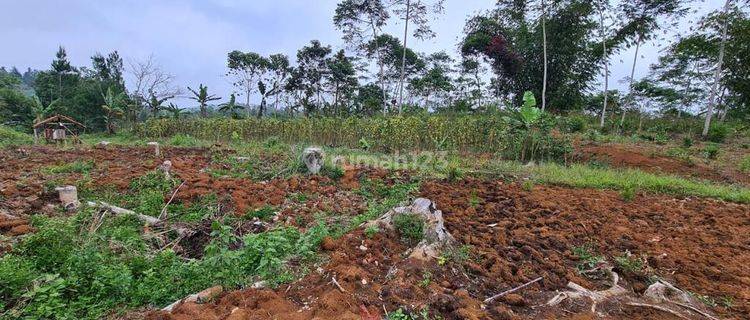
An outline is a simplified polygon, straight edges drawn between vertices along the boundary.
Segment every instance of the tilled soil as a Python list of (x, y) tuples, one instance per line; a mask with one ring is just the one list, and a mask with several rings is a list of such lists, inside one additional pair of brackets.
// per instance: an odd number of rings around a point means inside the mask
[[(515, 184), (471, 179), (453, 183), (438, 181), (425, 182), (420, 195), (435, 200), (439, 209), (443, 210), (447, 228), (461, 244), (470, 246), (471, 255), (466, 261), (450, 261), (443, 265), (433, 262), (425, 264), (404, 260), (403, 254), (407, 249), (394, 234), (381, 233), (370, 240), (357, 231), (324, 246), (330, 253), (330, 262), (321, 269), (290, 285), (273, 290), (250, 289), (231, 292), (210, 303), (182, 305), (171, 314), (152, 312), (149, 319), (366, 319), (368, 313), (375, 320), (387, 311), (403, 308), (416, 312), (425, 308), (448, 319), (573, 318), (595, 318), (586, 305), (570, 304), (555, 308), (539, 307), (570, 280), (593, 290), (606, 288), (606, 279), (586, 277), (578, 273), (576, 267), (581, 262), (570, 250), (575, 247), (588, 245), (615, 266), (614, 258), (630, 254), (643, 260), (643, 269), (637, 272), (615, 268), (622, 276), (621, 284), (637, 295), (642, 294), (653, 275), (661, 277), (685, 290), (714, 299), (732, 301), (731, 306), (718, 305), (710, 310), (723, 317), (743, 319), (750, 313), (750, 243), (746, 236), (750, 230), (750, 206), (696, 198), (676, 199), (660, 196), (639, 195), (633, 202), (623, 202), (616, 192), (539, 186), (527, 192)], [(676, 319), (672, 315), (655, 310), (613, 304), (600, 306), (599, 311), (614, 319)], [(542, 276), (544, 280), (483, 307), (482, 299)], [(334, 276), (345, 291), (341, 291), (333, 283)]]
[[(359, 229), (338, 239), (326, 239), (322, 246), (328, 261), (299, 281), (273, 289), (247, 289), (224, 293), (211, 302), (201, 304), (189, 303), (181, 305), (170, 314), (154, 310), (144, 316), (150, 319), (375, 319), (397, 309), (417, 313), (424, 308), (447, 319), (521, 319), (596, 318), (583, 303), (566, 303), (555, 308), (538, 307), (571, 281), (592, 289), (604, 289), (607, 283), (605, 277), (590, 277), (579, 274), (577, 268), (582, 261), (572, 253), (573, 248), (586, 246), (615, 266), (622, 279), (621, 284), (636, 295), (642, 294), (653, 276), (661, 277), (681, 288), (718, 302), (709, 310), (723, 318), (747, 319), (750, 311), (750, 206), (698, 198), (676, 199), (672, 197), (640, 194), (632, 202), (624, 202), (617, 192), (540, 186), (528, 191), (514, 183), (472, 179), (453, 182), (431, 180), (423, 182), (419, 195), (433, 200), (444, 214), (447, 229), (467, 251), (469, 256), (449, 255), (444, 259), (424, 263), (403, 259), (407, 247), (396, 234), (381, 232), (369, 239)], [(365, 211), (364, 199), (352, 191), (359, 187), (360, 173), (352, 169), (338, 182), (323, 177), (275, 179), (266, 182), (213, 176), (205, 171), (211, 164), (210, 150), (163, 148), (161, 157), (155, 158), (151, 149), (117, 147), (63, 150), (46, 147), (0, 150), (0, 192), (4, 199), (0, 207), (0, 232), (7, 237), (33, 231), (27, 223), (31, 213), (60, 214), (55, 195), (46, 190), (47, 175), (40, 169), (55, 164), (92, 160), (96, 163), (90, 174), (94, 186), (125, 190), (132, 180), (155, 168), (166, 158), (173, 162), (173, 173), (186, 183), (175, 201), (189, 202), (211, 193), (227, 196), (235, 212), (240, 214), (267, 204), (281, 207), (280, 223), (295, 225), (322, 211), (351, 216)], [(670, 315), (656, 310), (605, 304), (598, 310), (613, 319), (675, 319)], [(481, 301), (489, 296), (542, 276), (543, 280), (485, 306)], [(628, 254), (643, 261), (642, 271), (625, 270), (613, 259)], [(309, 198), (303, 203), (289, 201), (293, 193), (305, 193)], [(73, 184), (81, 177), (75, 173), (56, 177)], [(384, 178), (387, 172), (376, 170), (365, 173), (370, 177)]]

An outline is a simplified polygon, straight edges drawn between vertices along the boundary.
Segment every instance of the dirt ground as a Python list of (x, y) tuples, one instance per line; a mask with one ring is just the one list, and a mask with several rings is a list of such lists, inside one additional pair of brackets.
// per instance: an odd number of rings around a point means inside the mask
[(710, 163), (704, 159), (696, 161), (690, 161), (669, 157), (664, 154), (666, 147), (658, 148), (652, 145), (618, 144), (613, 143), (604, 145), (596, 144), (584, 144), (577, 147), (575, 158), (581, 162), (589, 162), (594, 161), (618, 168), (631, 168), (638, 169), (648, 172), (662, 174), (670, 174), (690, 178), (694, 178), (734, 184), (750, 185), (750, 174), (740, 172), (736, 167), (736, 161), (742, 158), (742, 154), (748, 152), (729, 146), (724, 149), (722, 157), (727, 158), (725, 165), (721, 165), (716, 161)]
[[(419, 262), (403, 258), (408, 248), (394, 233), (380, 232), (369, 238), (360, 228), (337, 239), (326, 239), (321, 246), (327, 262), (296, 282), (273, 289), (247, 289), (224, 292), (210, 302), (181, 304), (171, 314), (152, 309), (130, 314), (126, 317), (156, 319), (376, 319), (398, 309), (417, 314), (426, 307), (430, 314), (450, 319), (594, 319), (587, 305), (568, 302), (554, 308), (541, 306), (570, 280), (592, 289), (605, 289), (607, 277), (581, 275), (576, 268), (583, 262), (571, 250), (585, 246), (611, 263), (622, 277), (621, 285), (640, 295), (657, 275), (682, 289), (717, 302), (705, 308), (721, 318), (748, 319), (750, 308), (750, 206), (698, 198), (679, 199), (666, 196), (639, 194), (633, 201), (624, 202), (618, 192), (541, 186), (526, 190), (517, 183), (469, 178), (453, 182), (434, 180), (423, 181), (418, 195), (433, 200), (444, 215), (447, 229), (459, 243), (448, 259)], [(155, 158), (150, 148), (110, 147), (106, 149), (91, 148), (68, 150), (40, 147), (0, 150), (0, 196), (0, 235), (14, 238), (33, 231), (28, 221), (30, 214), (64, 215), (47, 181), (52, 177), (40, 169), (56, 164), (92, 160), (95, 164), (90, 173), (92, 186), (126, 190), (130, 181), (156, 168), (165, 159), (172, 160), (175, 174), (186, 183), (177, 200), (188, 202), (210, 193), (226, 195), (238, 214), (267, 204), (282, 207), (281, 222), (292, 225), (324, 210), (351, 217), (367, 209), (363, 199), (353, 193), (362, 174), (375, 179), (391, 180), (390, 174), (381, 170), (362, 171), (350, 170), (337, 182), (324, 177), (277, 179), (265, 182), (208, 175), (205, 169), (212, 166), (210, 149), (162, 148), (163, 157)], [(612, 319), (678, 319), (673, 316), (653, 309), (604, 304), (597, 310)], [(483, 299), (539, 277), (543, 280), (486, 305)], [(625, 270), (614, 259), (629, 254), (643, 264), (639, 271)], [(61, 182), (74, 183), (82, 178), (78, 172), (53, 177)], [(312, 197), (304, 203), (289, 202), (289, 195), (302, 191)]]

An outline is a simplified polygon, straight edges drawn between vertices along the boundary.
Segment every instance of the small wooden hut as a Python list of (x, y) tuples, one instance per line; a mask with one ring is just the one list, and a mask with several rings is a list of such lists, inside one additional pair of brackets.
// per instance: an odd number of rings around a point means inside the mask
[(35, 142), (38, 142), (41, 133), (47, 142), (62, 142), (70, 139), (75, 142), (80, 142), (78, 135), (86, 129), (86, 126), (75, 120), (65, 115), (57, 114), (48, 118), (35, 123), (33, 126), (34, 136)]

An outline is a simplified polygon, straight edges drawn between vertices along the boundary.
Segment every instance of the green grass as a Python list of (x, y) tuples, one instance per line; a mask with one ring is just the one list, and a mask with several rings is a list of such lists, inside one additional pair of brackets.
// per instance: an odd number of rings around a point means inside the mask
[(24, 145), (33, 143), (33, 138), (31, 135), (19, 132), (9, 127), (0, 124), (0, 148), (12, 145)]
[(695, 196), (713, 198), (740, 203), (750, 203), (750, 189), (745, 187), (721, 184), (708, 181), (695, 180), (674, 176), (653, 174), (634, 169), (612, 168), (598, 168), (580, 164), (575, 164), (567, 166), (551, 163), (546, 163), (534, 166), (525, 166), (519, 163), (510, 161), (499, 161), (483, 166), (477, 173), (483, 174), (529, 176), (535, 183), (557, 185), (579, 188), (608, 189), (619, 191), (624, 191), (626, 196), (633, 191), (648, 192), (678, 196)]
[(74, 173), (89, 174), (90, 170), (94, 168), (94, 161), (78, 161), (74, 161), (74, 162), (51, 166), (47, 167), (42, 170), (44, 173), (51, 174)]

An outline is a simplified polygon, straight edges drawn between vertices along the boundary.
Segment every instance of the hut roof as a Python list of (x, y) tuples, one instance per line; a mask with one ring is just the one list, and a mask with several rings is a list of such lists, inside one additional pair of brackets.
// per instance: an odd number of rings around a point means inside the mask
[(64, 115), (57, 114), (48, 118), (35, 123), (32, 128), (36, 128), (45, 124), (52, 122), (69, 122), (73, 124), (77, 125), (83, 128), (86, 128), (86, 126), (75, 120), (69, 117)]

